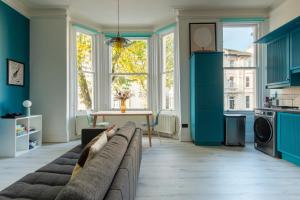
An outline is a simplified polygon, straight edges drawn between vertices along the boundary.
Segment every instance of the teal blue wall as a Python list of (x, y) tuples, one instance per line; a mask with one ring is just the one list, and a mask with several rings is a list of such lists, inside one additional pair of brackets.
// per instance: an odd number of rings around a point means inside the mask
[[(22, 102), (29, 97), (29, 19), (28, 19), (11, 8), (1, 1), (0, 2), (0, 115), (9, 112), (23, 112)], [(25, 87), (11, 86), (7, 85), (7, 60), (8, 58), (22, 62), (25, 64)]]

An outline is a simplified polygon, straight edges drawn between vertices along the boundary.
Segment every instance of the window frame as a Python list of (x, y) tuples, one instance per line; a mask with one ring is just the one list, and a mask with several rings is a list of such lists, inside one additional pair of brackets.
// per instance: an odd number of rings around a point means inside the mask
[(98, 80), (97, 75), (98, 71), (97, 66), (97, 39), (96, 34), (91, 32), (88, 30), (81, 28), (77, 27), (73, 27), (73, 31), (74, 53), (74, 62), (73, 60), (74, 68), (74, 74), (75, 72), (74, 80), (75, 86), (74, 90), (74, 94), (75, 100), (74, 98), (75, 113), (80, 114), (81, 114), (87, 110), (79, 110), (78, 107), (78, 80), (77, 73), (78, 75), (77, 62), (77, 32), (78, 32), (91, 36), (92, 40), (92, 61), (93, 71), (87, 71), (83, 70), (83, 73), (93, 74), (93, 91), (92, 106), (93, 104), (91, 111), (97, 110), (98, 105), (96, 100), (97, 98), (98, 92), (96, 87)]
[(108, 104), (109, 110), (116, 111), (116, 110), (120, 110), (120, 108), (113, 108), (112, 105), (112, 96), (113, 94), (111, 93), (112, 89), (112, 78), (111, 78), (113, 75), (118, 76), (134, 75), (139, 76), (137, 75), (145, 76), (146, 74), (147, 78), (147, 108), (144, 109), (140, 108), (126, 108), (126, 110), (134, 111), (138, 111), (149, 110), (151, 106), (151, 100), (150, 95), (151, 97), (150, 84), (150, 65), (150, 39), (147, 37), (126, 37), (127, 39), (132, 40), (143, 40), (147, 41), (147, 73), (112, 73), (112, 54), (111, 47), (108, 48), (108, 61), (109, 65), (108, 66), (109, 86), (108, 90), (109, 92), (108, 99), (109, 97)]
[[(175, 84), (176, 78), (175, 80), (176, 56), (176, 34), (175, 29), (176, 28), (172, 29), (163, 33), (159, 34), (159, 65), (158, 69), (159, 81), (159, 108), (161, 111), (172, 112), (176, 111), (175, 92), (176, 82)], [(163, 108), (163, 94), (162, 96), (163, 88), (163, 75), (168, 73), (172, 73), (173, 77), (173, 85), (174, 103), (174, 107), (171, 109), (167, 109)], [(174, 38), (173, 42), (174, 48), (174, 66), (173, 71), (164, 71), (164, 59), (163, 54), (164, 56), (163, 42), (163, 38), (169, 34), (173, 34)]]
[[(253, 83), (255, 87), (255, 93), (256, 99), (253, 101), (257, 103), (258, 105), (259, 93), (258, 87), (260, 85), (257, 83), (259, 76), (258, 74), (259, 70), (259, 62), (260, 64), (259, 57), (259, 49), (258, 45), (254, 44), (254, 49), (253, 47), (254, 54), (253, 52), (254, 62), (254, 66), (252, 67), (239, 67), (223, 66), (224, 73), (225, 71), (226, 70), (251, 70), (255, 69), (255, 79), (257, 80), (256, 83)], [(260, 34), (259, 30), (260, 26), (259, 23), (253, 22), (248, 22), (250, 23), (245, 22), (237, 23), (233, 22), (229, 22), (227, 23), (223, 23), (222, 30), (226, 27), (250, 27), (254, 27), (255, 29), (254, 34), (254, 40), (256, 40), (259, 36)], [(244, 109), (230, 109), (229, 107), (230, 105), (228, 100), (228, 109), (229, 110), (225, 110), (225, 104), (224, 107), (224, 111), (249, 111), (251, 110), (249, 108), (246, 108), (246, 104)], [(243, 87), (248, 89), (252, 87)], [(228, 99), (229, 99), (230, 95), (228, 95)], [(246, 76), (245, 74), (245, 78), (246, 80)], [(223, 95), (225, 96), (225, 92)], [(252, 110), (255, 110), (253, 109), (255, 108), (251, 109)], [(224, 37), (223, 40), (224, 42)], [(246, 86), (246, 82), (245, 85)]]

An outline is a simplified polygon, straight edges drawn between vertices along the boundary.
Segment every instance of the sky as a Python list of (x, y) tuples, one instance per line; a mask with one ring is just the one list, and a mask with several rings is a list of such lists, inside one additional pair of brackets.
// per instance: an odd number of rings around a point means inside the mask
[(241, 51), (245, 51), (253, 42), (253, 40), (254, 40), (252, 35), (253, 29), (252, 27), (224, 27), (223, 30), (223, 48), (232, 49)]

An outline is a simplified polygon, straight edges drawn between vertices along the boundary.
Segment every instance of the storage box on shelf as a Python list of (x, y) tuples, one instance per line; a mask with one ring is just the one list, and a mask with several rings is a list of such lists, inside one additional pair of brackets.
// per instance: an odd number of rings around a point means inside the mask
[(42, 145), (42, 115), (31, 115), (33, 116), (20, 117), (13, 119), (0, 119), (0, 157), (15, 157), (22, 154), (34, 149)]

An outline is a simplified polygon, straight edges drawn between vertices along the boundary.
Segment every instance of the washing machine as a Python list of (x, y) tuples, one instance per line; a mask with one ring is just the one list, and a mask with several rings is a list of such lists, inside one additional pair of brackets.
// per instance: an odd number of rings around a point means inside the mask
[(275, 111), (271, 109), (257, 109), (255, 110), (254, 123), (254, 145), (256, 149), (264, 153), (274, 157), (280, 157), (278, 150), (277, 152), (276, 123), (276, 111)]

